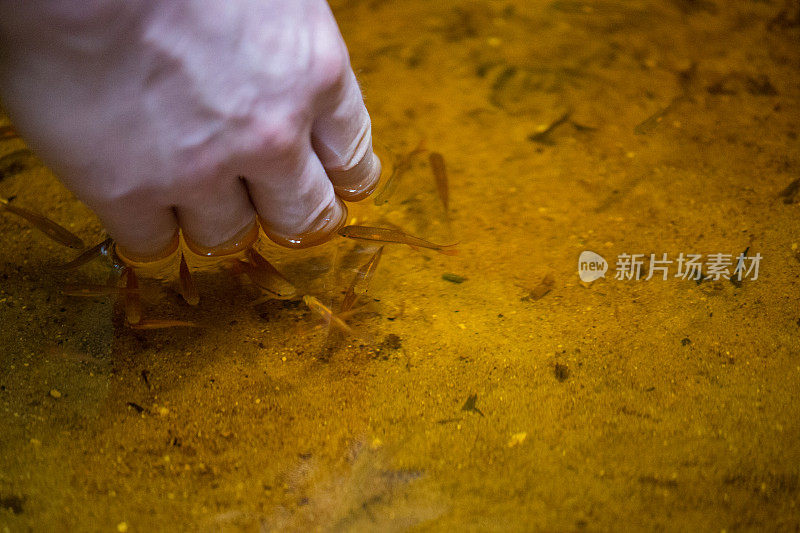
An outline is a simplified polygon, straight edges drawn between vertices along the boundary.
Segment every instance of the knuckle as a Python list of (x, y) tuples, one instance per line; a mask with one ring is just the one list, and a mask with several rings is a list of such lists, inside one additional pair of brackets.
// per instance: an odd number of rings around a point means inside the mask
[(290, 116), (283, 116), (266, 121), (259, 127), (262, 146), (259, 147), (262, 152), (272, 159), (284, 159), (291, 158), (298, 155), (301, 149), (303, 136), (302, 133), (302, 123), (299, 118), (294, 118)]
[(317, 50), (314, 62), (315, 67), (314, 72), (318, 85), (320, 91), (324, 93), (341, 90), (346, 84), (349, 67), (349, 57), (347, 51), (344, 46), (332, 45)]

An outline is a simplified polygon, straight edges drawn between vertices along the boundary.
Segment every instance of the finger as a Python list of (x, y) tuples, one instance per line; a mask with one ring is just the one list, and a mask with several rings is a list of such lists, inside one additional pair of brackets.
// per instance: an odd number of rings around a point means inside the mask
[(187, 245), (196, 255), (217, 256), (234, 253), (250, 245), (257, 237), (257, 231), (253, 232), (256, 221), (256, 213), (248, 197), (246, 187), (239, 177), (232, 173), (226, 177), (213, 176), (199, 183), (194, 183), (190, 189), (178, 190), (173, 202), (176, 207), (177, 217)]
[(147, 190), (139, 190), (113, 199), (95, 202), (88, 199), (87, 204), (98, 216), (106, 229), (116, 242), (119, 250), (125, 258), (138, 262), (145, 262), (157, 260), (167, 256), (176, 249), (178, 229), (176, 217), (170, 205), (153, 201), (154, 194)]
[(300, 248), (315, 245), (325, 241), (344, 224), (347, 212), (345, 206), (337, 197), (321, 163), (312, 150), (310, 143), (300, 143), (292, 149), (292, 153), (284, 153), (279, 161), (267, 161), (259, 168), (249, 172), (245, 179), (250, 196), (261, 221), (262, 228), (269, 238), (278, 244), (294, 248)]
[(338, 196), (349, 201), (358, 201), (368, 196), (378, 184), (381, 171), (380, 161), (372, 150), (371, 120), (367, 111), (354, 73), (348, 68), (345, 75), (344, 83), (328, 95), (322, 95), (321, 102), (312, 130), (312, 143), (315, 151), (330, 179)]

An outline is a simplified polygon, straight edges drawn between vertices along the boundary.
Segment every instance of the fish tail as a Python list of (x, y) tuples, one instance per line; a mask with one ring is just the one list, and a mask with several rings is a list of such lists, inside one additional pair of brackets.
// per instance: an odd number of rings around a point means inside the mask
[(459, 244), (454, 242), (454, 244), (443, 246), (439, 249), (437, 251), (442, 254), (450, 256), (454, 256), (459, 254), (459, 250), (454, 247)]

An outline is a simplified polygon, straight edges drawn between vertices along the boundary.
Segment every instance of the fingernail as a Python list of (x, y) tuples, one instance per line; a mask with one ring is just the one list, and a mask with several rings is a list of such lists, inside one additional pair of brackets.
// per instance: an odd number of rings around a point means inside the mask
[(116, 253), (123, 262), (131, 266), (141, 266), (160, 261), (174, 254), (178, 248), (179, 242), (179, 234), (176, 232), (167, 245), (162, 248), (161, 252), (146, 254), (131, 251), (118, 243), (114, 244)]
[(183, 237), (189, 250), (196, 255), (207, 257), (217, 257), (235, 254), (244, 251), (254, 243), (259, 237), (259, 225), (257, 220), (253, 220), (253, 222), (242, 230), (233, 238), (221, 244), (211, 247), (206, 246), (195, 243), (184, 233)]
[(338, 230), (345, 225), (347, 214), (347, 209), (343, 201), (339, 197), (334, 197), (334, 201), (325, 209), (319, 215), (310, 226), (311, 229), (294, 236), (288, 237), (272, 232), (263, 219), (261, 221), (262, 227), (266, 235), (275, 243), (288, 248), (304, 248), (317, 245), (329, 240), (331, 236), (335, 235)]
[(355, 202), (362, 200), (370, 195), (375, 189), (380, 181), (381, 171), (381, 163), (379, 158), (373, 152), (369, 152), (355, 167), (346, 171), (331, 171), (330, 174), (334, 181), (344, 181), (340, 179), (337, 180), (338, 175), (344, 175), (353, 182), (353, 186), (343, 185), (335, 186), (334, 189), (337, 195), (348, 201)]

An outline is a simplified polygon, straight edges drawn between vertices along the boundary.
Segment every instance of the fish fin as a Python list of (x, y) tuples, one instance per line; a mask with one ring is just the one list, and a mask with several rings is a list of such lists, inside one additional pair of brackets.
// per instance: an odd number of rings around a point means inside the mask
[(439, 249), (439, 253), (450, 256), (454, 256), (459, 254), (459, 250), (455, 247), (460, 243), (454, 243), (454, 244), (443, 246)]

